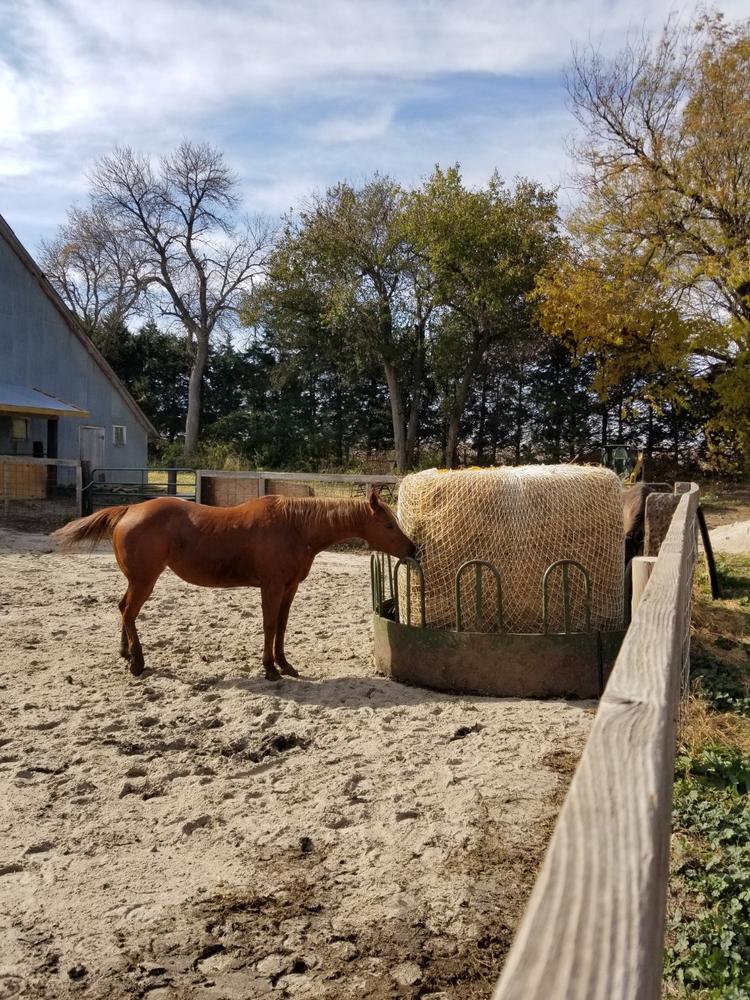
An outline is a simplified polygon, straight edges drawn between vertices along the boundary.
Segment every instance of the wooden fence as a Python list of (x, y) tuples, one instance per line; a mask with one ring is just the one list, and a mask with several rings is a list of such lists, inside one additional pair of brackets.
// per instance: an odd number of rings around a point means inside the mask
[(196, 502), (219, 506), (228, 506), (266, 495), (349, 497), (364, 496), (371, 487), (379, 488), (387, 501), (395, 500), (399, 478), (392, 475), (375, 475), (371, 474), (355, 475), (261, 471), (238, 472), (210, 470), (198, 470), (197, 475)]
[(699, 493), (695, 484), (678, 484), (675, 491), (683, 493), (600, 703), (591, 734), (561, 810), (546, 857), (492, 1000), (656, 1000), (661, 994), (673, 776), (680, 693), (686, 686), (693, 572), (696, 555), (696, 517)]

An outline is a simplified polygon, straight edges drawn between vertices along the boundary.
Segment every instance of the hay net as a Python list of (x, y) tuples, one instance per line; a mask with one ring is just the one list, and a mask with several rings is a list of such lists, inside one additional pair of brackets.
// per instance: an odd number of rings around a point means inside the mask
[[(427, 627), (445, 629), (455, 628), (455, 582), (457, 569), (467, 560), (487, 560), (499, 570), (502, 587), (502, 631), (525, 633), (543, 633), (542, 582), (546, 569), (559, 559), (580, 561), (590, 576), (590, 628), (605, 631), (623, 628), (624, 597), (623, 576), (624, 542), (621, 481), (612, 471), (598, 467), (565, 466), (515, 467), (453, 471), (429, 470), (404, 477), (399, 488), (398, 517), (405, 532), (415, 541), (424, 575)], [(477, 602), (475, 572), (471, 567), (462, 576), (462, 629), (483, 632), (499, 630), (496, 588), (489, 571), (482, 570), (481, 600)], [(574, 632), (587, 630), (585, 582), (582, 575), (571, 567), (568, 574), (568, 615)], [(549, 575), (548, 632), (564, 632), (565, 612), (561, 569)], [(405, 614), (405, 574), (401, 571), (399, 599), (401, 619)], [(416, 574), (412, 575), (412, 607), (418, 607)]]

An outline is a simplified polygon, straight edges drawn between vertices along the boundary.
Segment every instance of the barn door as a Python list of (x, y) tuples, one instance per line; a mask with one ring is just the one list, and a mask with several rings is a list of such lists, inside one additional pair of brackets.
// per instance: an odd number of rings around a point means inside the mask
[(105, 431), (103, 427), (93, 426), (84, 426), (79, 429), (80, 457), (84, 470), (84, 478), (89, 479), (96, 469), (102, 469), (104, 462), (105, 438)]

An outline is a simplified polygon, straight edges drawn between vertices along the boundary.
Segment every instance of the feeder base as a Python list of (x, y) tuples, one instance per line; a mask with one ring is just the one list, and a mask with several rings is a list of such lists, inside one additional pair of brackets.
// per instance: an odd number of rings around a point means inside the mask
[(375, 665), (382, 673), (400, 682), (448, 692), (498, 697), (594, 699), (602, 694), (626, 631), (561, 634), (541, 634), (481, 633), (442, 631), (406, 625), (373, 614)]

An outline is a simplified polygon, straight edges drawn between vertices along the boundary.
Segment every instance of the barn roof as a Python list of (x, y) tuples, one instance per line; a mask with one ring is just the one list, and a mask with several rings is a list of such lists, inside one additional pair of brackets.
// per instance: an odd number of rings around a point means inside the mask
[(0, 383), (0, 412), (54, 416), (89, 417), (88, 411), (60, 400), (55, 397), (41, 391), (11, 384)]
[(85, 332), (76, 317), (66, 305), (36, 262), (22, 244), (2, 215), (0, 215), (0, 235), (8, 244), (39, 285), (42, 291), (50, 300), (72, 332), (99, 367), (115, 389), (122, 397), (138, 421), (152, 438), (158, 438), (160, 435), (135, 401), (104, 357)]

